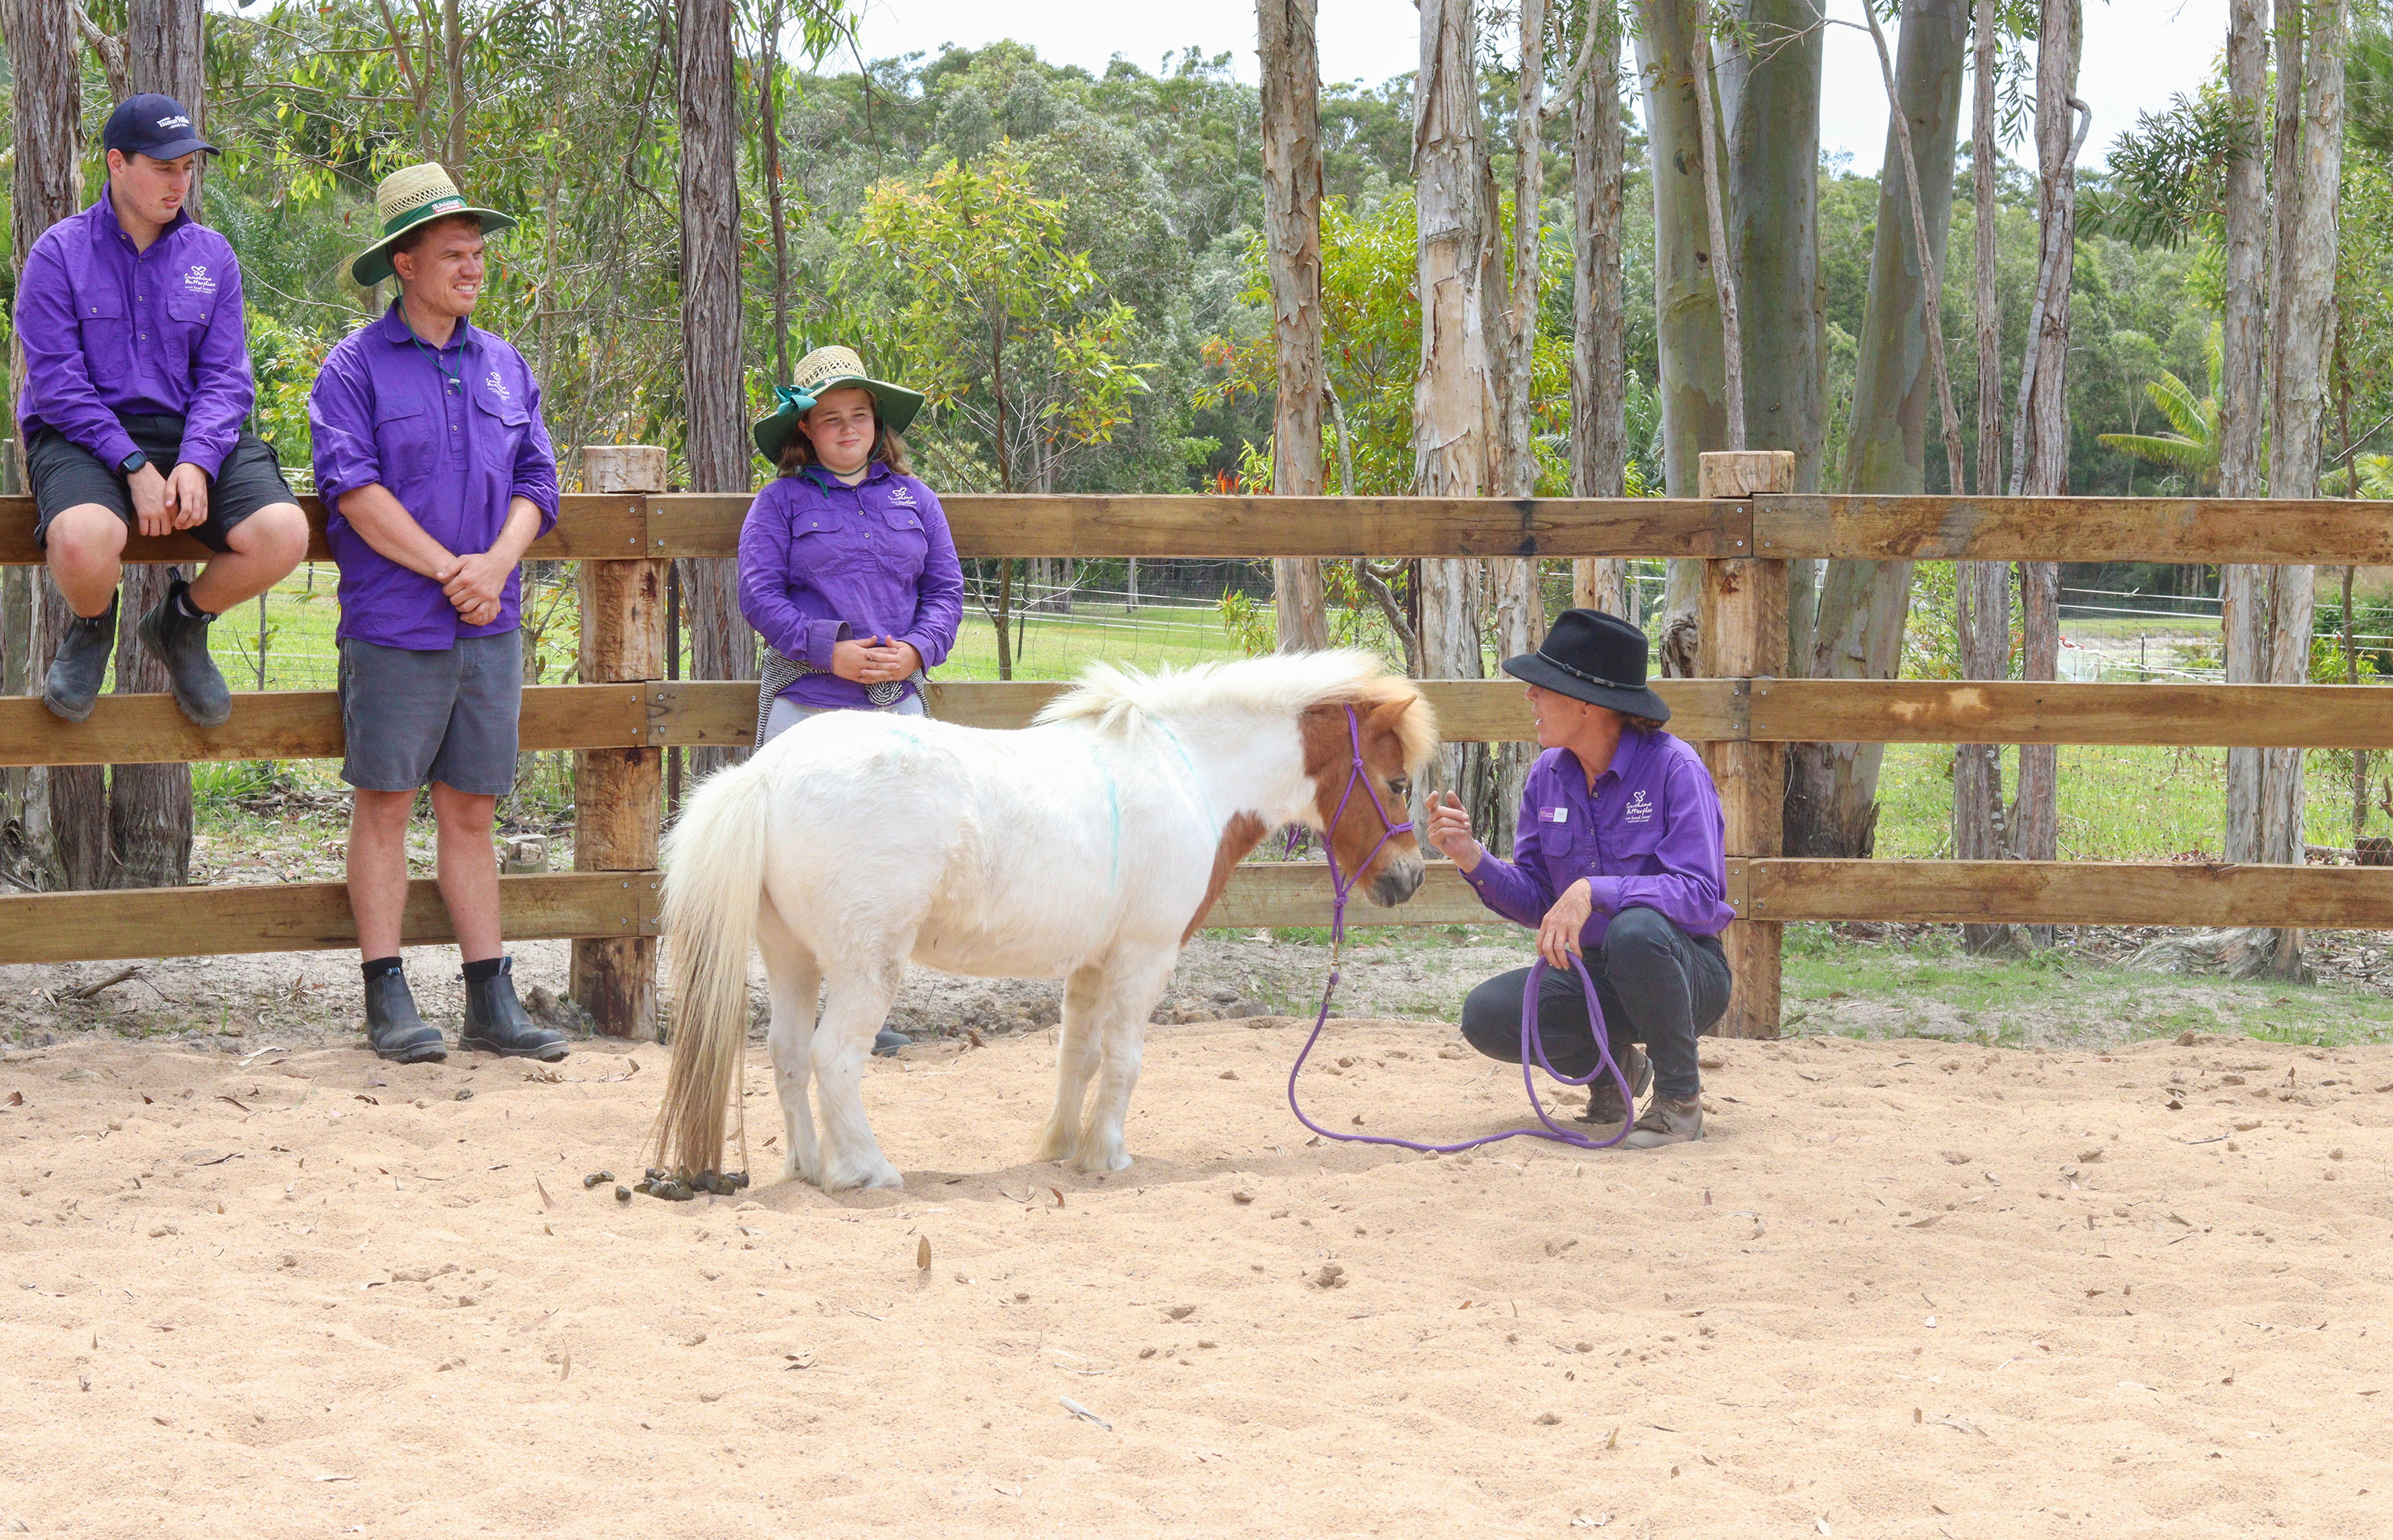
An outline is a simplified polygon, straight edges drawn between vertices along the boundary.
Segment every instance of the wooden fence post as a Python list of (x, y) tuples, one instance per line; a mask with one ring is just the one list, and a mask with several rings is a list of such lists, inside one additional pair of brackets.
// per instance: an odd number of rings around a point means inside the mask
[[(660, 559), (585, 560), (580, 564), (580, 679), (585, 684), (647, 684), (662, 680), (665, 672), (664, 600), (667, 562)], [(589, 749), (576, 752), (575, 870), (652, 873), (658, 865), (661, 814), (661, 750), (654, 747)], [(657, 943), (654, 936), (577, 938), (572, 945), (571, 992), (603, 1035), (647, 1039), (657, 1036)], [(585, 492), (643, 494), (665, 490), (666, 450), (659, 446), (586, 446), (582, 452)]]
[[(1788, 579), (1785, 560), (1729, 559), (1704, 563), (1698, 674), (1709, 678), (1749, 680), (1784, 674), (1787, 643)], [(1783, 743), (1729, 740), (1706, 743), (1701, 750), (1720, 790), (1725, 826), (1725, 852), (1731, 858), (1782, 855), (1785, 751)], [(1722, 936), (1733, 980), (1731, 1009), (1716, 1029), (1723, 1037), (1769, 1038), (1779, 1035), (1782, 925), (1777, 922), (1739, 919)], [(1708, 452), (1700, 457), (1699, 495), (1708, 499), (1743, 499), (1756, 493), (1794, 492), (1796, 456), (1789, 450)]]

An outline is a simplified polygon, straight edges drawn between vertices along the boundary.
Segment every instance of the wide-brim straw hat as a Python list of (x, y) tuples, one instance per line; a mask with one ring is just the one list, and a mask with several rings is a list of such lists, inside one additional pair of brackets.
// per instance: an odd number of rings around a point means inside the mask
[(768, 462), (778, 463), (785, 445), (804, 416), (824, 394), (843, 387), (863, 388), (873, 397), (883, 431), (901, 434), (912, 422), (925, 401), (921, 392), (866, 375), (860, 357), (851, 348), (834, 346), (817, 348), (805, 355), (794, 368), (792, 385), (777, 387), (778, 411), (755, 424), (752, 437), (759, 453)]
[(459, 215), (477, 216), (484, 234), (493, 234), (513, 228), (517, 220), (501, 212), (470, 204), (459, 191), (446, 168), (436, 163), (425, 163), (392, 173), (377, 186), (376, 201), (382, 222), (383, 237), (354, 258), (350, 270), (353, 281), (365, 288), (395, 275), (391, 261), (392, 248), (410, 229), (431, 220)]

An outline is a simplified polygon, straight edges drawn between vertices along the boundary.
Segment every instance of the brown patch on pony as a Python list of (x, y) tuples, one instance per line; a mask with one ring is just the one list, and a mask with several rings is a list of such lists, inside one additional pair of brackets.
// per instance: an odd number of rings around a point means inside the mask
[(1224, 889), (1236, 867), (1261, 843), (1267, 831), (1262, 820), (1251, 812), (1240, 812), (1230, 820), (1219, 844), (1206, 894), (1182, 937), (1183, 946), (1202, 923)]
[[(1306, 773), (1316, 786), (1315, 807), (1328, 843), (1357, 882), (1371, 875), (1360, 866), (1379, 844), (1380, 858), (1419, 849), (1416, 836), (1408, 831), (1380, 842), (1387, 827), (1374, 810), (1373, 791), (1385, 815), (1400, 821), (1406, 813), (1406, 796), (1389, 785), (1414, 776), (1435, 746), (1435, 724), (1430, 707), (1406, 682), (1393, 677), (1372, 681), (1357, 699), (1322, 703), (1307, 709), (1299, 719)], [(1355, 711), (1366, 773), (1373, 781), (1369, 791), (1358, 783), (1347, 793), (1354, 750), (1345, 715), (1350, 706)], [(1344, 799), (1345, 817), (1333, 828)]]

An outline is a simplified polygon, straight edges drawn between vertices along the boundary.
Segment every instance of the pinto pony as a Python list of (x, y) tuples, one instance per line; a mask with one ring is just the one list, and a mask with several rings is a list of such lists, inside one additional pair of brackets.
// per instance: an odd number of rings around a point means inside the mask
[[(672, 1064), (655, 1137), (665, 1168), (716, 1169), (748, 1030), (748, 951), (761, 950), (772, 1001), (769, 1044), (785, 1126), (784, 1178), (800, 1177), (829, 1190), (903, 1184), (870, 1131), (859, 1093), (868, 1052), (911, 959), (953, 973), (1066, 979), (1056, 1096), (1036, 1154), (1101, 1173), (1127, 1168), (1123, 1122), (1142, 1062), (1144, 1028), (1181, 951), (1240, 862), (1274, 827), (1297, 822), (1316, 830), (1371, 902), (1389, 907), (1411, 898), (1424, 873), (1414, 834), (1390, 833), (1436, 739), (1432, 711), (1411, 685), (1360, 651), (1327, 651), (1145, 674), (1097, 664), (1023, 731), (987, 731), (920, 717), (848, 711), (814, 717), (697, 790), (667, 840), (663, 923), (673, 964)], [(812, 1078), (820, 1102), (820, 1138), (806, 1095)]]

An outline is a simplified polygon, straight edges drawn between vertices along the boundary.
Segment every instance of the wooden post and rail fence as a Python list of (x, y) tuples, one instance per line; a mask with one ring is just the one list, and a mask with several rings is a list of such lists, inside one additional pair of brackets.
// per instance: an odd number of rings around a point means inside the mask
[[(1702, 746), (1720, 785), (1725, 817), (1736, 1000), (1723, 1035), (1768, 1038), (1777, 1032), (1780, 927), (1793, 920), (2393, 929), (2393, 868), (2167, 863), (1783, 859), (1779, 846), (1785, 745), (1798, 741), (2393, 749), (2393, 698), (2352, 686), (1785, 679), (1788, 560), (1821, 558), (2393, 564), (2393, 526), (2373, 503), (2345, 501), (1818, 495), (1787, 493), (1791, 459), (1760, 451), (1705, 457), (1703, 498), (1590, 500), (956, 495), (944, 503), (964, 556), (1201, 557), (1678, 557), (1704, 559), (1702, 678), (1657, 681), (1679, 736)], [(577, 750), (575, 870), (501, 879), (507, 938), (574, 938), (574, 995), (610, 1034), (654, 1034), (662, 748), (747, 744), (756, 717), (752, 683), (665, 680), (664, 571), (671, 558), (734, 556), (746, 496), (661, 493), (662, 451), (623, 447), (586, 450), (589, 491), (565, 497), (558, 525), (530, 555), (581, 563), (581, 683), (525, 689), (521, 748)], [(348, 947), (356, 938), (343, 884), (289, 882), (0, 895), (0, 962), (44, 962)], [(85, 724), (59, 721), (33, 697), (0, 697), (0, 766), (329, 758), (342, 753), (341, 714), (333, 691), (240, 693), (226, 726), (194, 728), (163, 695), (107, 695)], [(1317, 865), (1251, 863), (1239, 870), (1210, 918), (1219, 928), (1326, 925), (1328, 881)], [(1526, 740), (1532, 723), (1515, 683), (1485, 679), (1425, 684), (1450, 741)], [(1063, 684), (935, 682), (925, 695), (931, 715), (986, 727), (1020, 727)], [(1357, 911), (1362, 923), (1483, 923), (1488, 917), (1448, 864), (1440, 862), (1408, 906)], [(451, 940), (434, 883), (411, 883), (403, 933), (409, 946)], [(36, 563), (30, 501), (0, 497), (0, 564)], [(130, 542), (130, 561), (197, 561), (203, 551), (181, 536)], [(307, 500), (323, 560), (321, 510)]]

